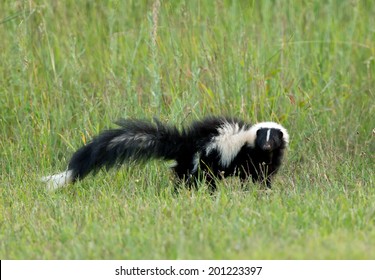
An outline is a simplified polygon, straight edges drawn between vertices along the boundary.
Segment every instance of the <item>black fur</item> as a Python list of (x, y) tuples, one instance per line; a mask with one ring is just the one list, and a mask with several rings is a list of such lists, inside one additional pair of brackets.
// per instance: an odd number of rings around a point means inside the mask
[[(258, 128), (255, 139), (249, 138), (235, 154), (229, 164), (224, 164), (220, 161), (221, 157), (220, 149), (216, 147), (208, 151), (207, 147), (215, 141), (221, 135), (220, 129), (224, 124), (237, 125), (245, 131), (251, 131), (251, 125), (235, 119), (220, 117), (211, 117), (195, 122), (189, 127), (181, 131), (175, 127), (166, 125), (156, 120), (155, 123), (137, 120), (121, 120), (117, 122), (119, 128), (104, 131), (74, 153), (68, 165), (68, 170), (72, 171), (72, 182), (82, 179), (91, 172), (95, 172), (103, 168), (108, 168), (130, 161), (145, 161), (151, 159), (176, 160), (176, 165), (172, 168), (179, 179), (188, 183), (193, 183), (202, 178), (206, 179), (212, 189), (215, 189), (215, 179), (235, 175), (244, 180), (250, 177), (255, 182), (264, 182), (271, 189), (271, 178), (279, 169), (288, 140), (284, 138), (283, 131), (272, 127), (269, 133), (269, 141), (267, 142), (267, 132), (270, 128)], [(231, 141), (232, 137), (229, 137), (226, 141)]]

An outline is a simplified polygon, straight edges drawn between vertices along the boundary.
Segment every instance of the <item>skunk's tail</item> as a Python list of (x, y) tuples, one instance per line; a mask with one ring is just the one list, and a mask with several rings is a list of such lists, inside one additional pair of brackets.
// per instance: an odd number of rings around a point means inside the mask
[(155, 119), (155, 124), (148, 122), (137, 120), (128, 120), (122, 119), (116, 123), (121, 128), (103, 131), (90, 142), (76, 151), (73, 155), (69, 163), (67, 171), (54, 175), (44, 177), (43, 181), (47, 182), (49, 189), (56, 189), (70, 183), (83, 178), (91, 172), (95, 172), (104, 167), (108, 169), (117, 164), (121, 164), (127, 161), (143, 161), (154, 158), (171, 160), (176, 159), (183, 148), (182, 134), (174, 127), (166, 126)]

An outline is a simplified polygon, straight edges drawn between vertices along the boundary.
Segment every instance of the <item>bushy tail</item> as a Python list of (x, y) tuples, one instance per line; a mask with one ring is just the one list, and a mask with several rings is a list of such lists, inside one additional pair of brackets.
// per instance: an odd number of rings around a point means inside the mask
[(56, 189), (66, 184), (83, 178), (91, 172), (95, 172), (104, 167), (108, 169), (117, 164), (121, 164), (127, 161), (141, 161), (154, 158), (165, 159), (176, 159), (183, 148), (183, 144), (182, 137), (179, 131), (174, 127), (166, 126), (155, 119), (155, 124), (148, 122), (137, 120), (123, 120), (116, 122), (121, 128), (103, 131), (90, 142), (76, 151), (73, 155), (68, 166), (68, 170), (62, 173), (50, 176), (44, 177), (43, 181), (47, 182), (50, 189)]

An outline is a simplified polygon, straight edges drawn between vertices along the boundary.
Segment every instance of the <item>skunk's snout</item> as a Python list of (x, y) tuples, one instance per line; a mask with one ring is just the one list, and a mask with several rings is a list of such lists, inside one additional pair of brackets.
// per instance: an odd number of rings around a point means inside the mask
[(263, 150), (266, 151), (271, 151), (271, 147), (270, 143), (267, 143), (263, 145)]

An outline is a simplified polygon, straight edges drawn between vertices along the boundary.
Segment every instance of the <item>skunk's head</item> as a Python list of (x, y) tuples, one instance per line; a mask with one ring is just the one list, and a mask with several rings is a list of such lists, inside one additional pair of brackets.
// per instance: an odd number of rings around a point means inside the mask
[(254, 141), (252, 146), (264, 152), (271, 152), (277, 149), (283, 149), (287, 147), (289, 141), (289, 137), (288, 133), (284, 127), (279, 124), (271, 122), (264, 122), (254, 125), (250, 129), (255, 137)]
[(274, 150), (283, 146), (283, 133), (281, 130), (273, 128), (259, 128), (261, 129), (257, 130), (256, 135), (255, 146), (265, 152), (271, 152)]

